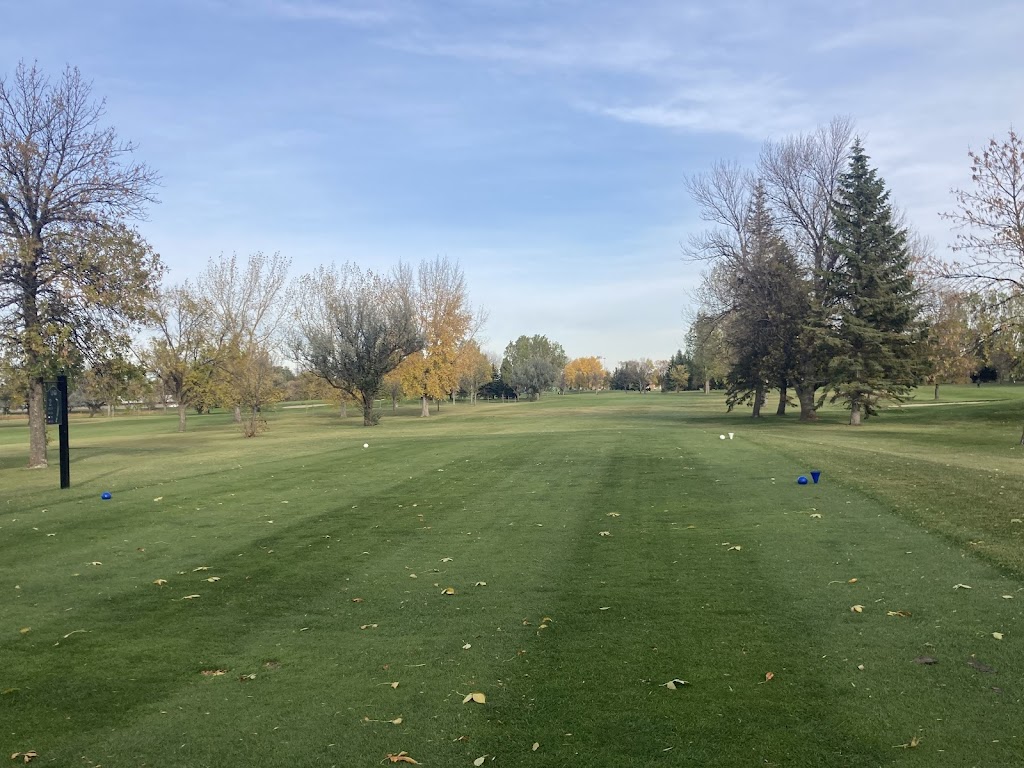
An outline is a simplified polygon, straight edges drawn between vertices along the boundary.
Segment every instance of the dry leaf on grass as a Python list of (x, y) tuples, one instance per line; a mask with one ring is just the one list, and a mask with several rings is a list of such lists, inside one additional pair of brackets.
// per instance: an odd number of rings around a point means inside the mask
[(242, 683), (243, 682), (256, 679), (256, 673), (251, 673), (249, 674), (241, 675), (239, 679)]
[(822, 518), (822, 514), (818, 513), (814, 513), (809, 516), (811, 518), (820, 519)]
[(462, 647), (463, 650), (468, 650), (472, 647), (470, 643), (465, 643)]
[(742, 547), (741, 545), (736, 545), (729, 547), (727, 551), (739, 551), (743, 548)]
[(445, 587), (441, 592), (442, 595), (456, 595), (456, 590), (452, 587)]
[(486, 760), (487, 754), (483, 756), (479, 757), (473, 761), (473, 765), (478, 767), (483, 765)]
[(189, 600), (196, 599), (202, 597), (198, 594), (191, 594), (193, 595), (188, 595), (183, 597), (182, 600)]
[(612, 536), (611, 535), (610, 531), (600, 531), (598, 535), (604, 537)]
[(992, 632), (992, 637), (998, 640), (1002, 640), (1004, 636), (1003, 633), (999, 632)]
[(887, 616), (902, 617), (910, 617), (912, 616), (911, 612), (902, 610), (895, 611), (887, 611)]
[(908, 743), (898, 745), (894, 745), (894, 748), (902, 748), (906, 749), (911, 748), (917, 748), (919, 745), (921, 740), (919, 736), (915, 735)]
[(158, 578), (152, 582), (154, 585), (161, 586), (161, 587), (167, 584), (168, 583), (166, 579)]
[(674, 678), (661, 686), (665, 687), (670, 690), (675, 690), (680, 687), (687, 685), (690, 685), (688, 681), (677, 678)]
[(967, 660), (967, 665), (983, 673), (996, 673), (996, 670), (992, 667), (979, 661), (974, 657), (972, 657)]
[(192, 572), (196, 572), (205, 571), (209, 570), (209, 566), (199, 566), (201, 567), (194, 568)]
[(227, 671), (226, 669), (207, 669), (200, 672), (204, 676), (212, 677), (225, 675)]
[(397, 681), (390, 683), (390, 687), (393, 689), (397, 689), (399, 687), (400, 683)]
[(11, 760), (21, 760), (25, 763), (28, 763), (39, 755), (34, 749), (26, 752), (16, 752), (11, 755)]
[(351, 599), (351, 602), (356, 603), (360, 603), (364, 602), (364, 598), (356, 597)]
[(969, 585), (959, 583), (955, 585), (954, 585), (953, 589), (955, 590), (960, 589), (969, 589), (973, 588)]
[(606, 516), (616, 518), (620, 516), (620, 513), (612, 512), (606, 514)]
[(534, 742), (532, 746), (531, 751), (536, 751), (538, 750), (540, 746), (539, 742)]
[(441, 559), (441, 562), (452, 562), (454, 558), (450, 557), (445, 557)]
[(98, 561), (92, 561), (87, 565), (97, 566), (102, 565), (102, 562)]
[(373, 629), (374, 629), (378, 628), (378, 624), (374, 623), (375, 624), (368, 624), (360, 625), (360, 630)]
[(850, 610), (853, 612), (858, 613), (862, 613), (864, 609), (863, 605), (858, 604), (856, 605), (851, 606)]
[(19, 629), (19, 633), (23, 635), (27, 634), (31, 631), (31, 627), (23, 627)]
[(463, 704), (471, 702), (482, 704), (486, 704), (486, 697), (484, 693), (480, 692), (474, 692), (466, 695), (462, 702)]
[(858, 582), (858, 578), (852, 578), (847, 581), (848, 584), (853, 584)]
[(479, 581), (474, 584), (474, 586), (478, 587), (487, 586), (487, 583), (483, 581)]
[(765, 675), (765, 682), (771, 681), (774, 677), (774, 673), (769, 671)]
[(214, 576), (212, 576), (205, 579), (208, 582), (213, 583), (218, 582), (222, 578)]
[(412, 758), (404, 751), (401, 752), (396, 754), (387, 753), (386, 759), (393, 763), (420, 764)]

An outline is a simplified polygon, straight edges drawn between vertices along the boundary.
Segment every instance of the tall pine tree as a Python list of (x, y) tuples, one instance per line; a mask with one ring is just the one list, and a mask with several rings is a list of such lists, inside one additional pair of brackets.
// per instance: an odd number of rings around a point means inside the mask
[(884, 182), (870, 166), (859, 139), (853, 147), (848, 170), (843, 175), (832, 207), (834, 222), (828, 245), (835, 255), (835, 268), (827, 277), (832, 304), (829, 315), (834, 334), (829, 343), (832, 402), (841, 401), (851, 410), (850, 425), (860, 425), (862, 418), (874, 414), (877, 403), (883, 399), (902, 400), (923, 378), (923, 325), (918, 321), (919, 307), (909, 268), (906, 230), (897, 226)]
[(725, 325), (726, 340), (734, 353), (728, 375), (727, 404), (730, 410), (737, 404), (751, 403), (753, 417), (758, 418), (769, 387), (777, 387), (781, 393), (779, 413), (784, 413), (787, 389), (795, 368), (795, 347), (802, 323), (809, 310), (807, 292), (797, 260), (779, 232), (771, 213), (763, 184), (756, 183), (745, 219), (741, 254), (734, 264), (730, 289), (733, 304)]

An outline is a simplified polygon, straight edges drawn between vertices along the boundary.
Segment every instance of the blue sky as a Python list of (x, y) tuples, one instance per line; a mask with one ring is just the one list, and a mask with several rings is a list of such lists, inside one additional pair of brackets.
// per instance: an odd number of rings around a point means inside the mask
[(950, 187), (970, 184), (966, 150), (1024, 124), (1023, 3), (1013, 0), (859, 1), (496, 0), (0, 0), (0, 72), (10, 75), (19, 60), (36, 61), (55, 76), (67, 62), (78, 67), (107, 103), (109, 121), (161, 175), (160, 201), (140, 227), (170, 268), (172, 282), (190, 277), (221, 252), (279, 251), (292, 259), (294, 275), (336, 260), (377, 268), (444, 255), (461, 262), (475, 303), (488, 309), (484, 347), (499, 352), (519, 334), (545, 333), (573, 356), (601, 355), (609, 366), (634, 357), (666, 358), (682, 344), (698, 268), (683, 260), (680, 244), (701, 227), (684, 182), (719, 158), (752, 162), (763, 140), (812, 129), (838, 113), (853, 116), (870, 155), (913, 225), (944, 251), (951, 235), (937, 213), (951, 208)]

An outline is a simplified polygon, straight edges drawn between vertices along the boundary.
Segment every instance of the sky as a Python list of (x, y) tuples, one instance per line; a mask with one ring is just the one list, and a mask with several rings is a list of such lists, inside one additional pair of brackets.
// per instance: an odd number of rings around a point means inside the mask
[(295, 277), (324, 264), (352, 261), (377, 271), (444, 256), (462, 265), (474, 304), (487, 310), (483, 348), (498, 353), (518, 335), (545, 334), (571, 356), (600, 356), (609, 369), (627, 358), (665, 359), (682, 346), (702, 268), (684, 258), (684, 243), (705, 226), (687, 193), (686, 180), (721, 159), (752, 166), (764, 141), (812, 130), (837, 115), (848, 115), (909, 223), (945, 254), (953, 236), (938, 214), (953, 209), (950, 188), (970, 186), (967, 150), (1024, 125), (1024, 58), (1019, 54), (1024, 5), (1017, 0), (899, 0), (773, 0), (136, 0), (0, 0), (0, 76), (11, 76), (19, 61), (34, 62), (55, 78), (67, 64), (77, 67), (106, 105), (106, 119), (161, 178), (157, 203), (138, 226), (169, 268), (169, 283), (192, 278), (221, 253), (279, 252), (290, 259)]

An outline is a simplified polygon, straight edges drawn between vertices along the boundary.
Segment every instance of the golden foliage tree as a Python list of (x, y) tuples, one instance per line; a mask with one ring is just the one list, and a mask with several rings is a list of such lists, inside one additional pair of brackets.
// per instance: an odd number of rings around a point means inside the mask
[(608, 376), (608, 373), (597, 356), (575, 358), (565, 365), (564, 375), (567, 386), (574, 390), (590, 390), (594, 391), (602, 389)]

